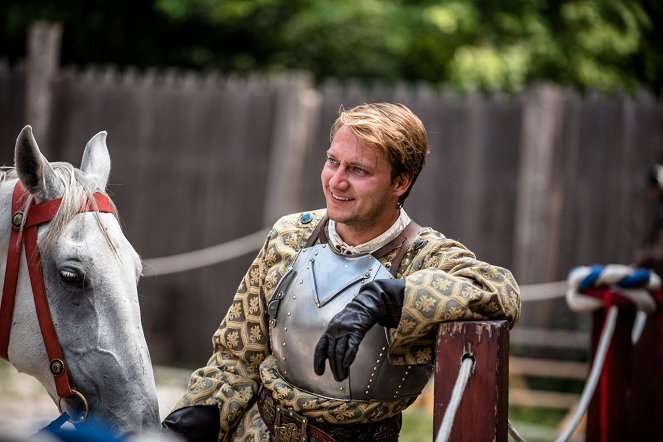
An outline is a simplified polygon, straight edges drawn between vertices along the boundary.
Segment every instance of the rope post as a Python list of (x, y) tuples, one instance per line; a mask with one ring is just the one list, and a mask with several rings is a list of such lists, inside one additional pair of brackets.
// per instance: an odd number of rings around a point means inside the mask
[(434, 436), (438, 432), (450, 400), (464, 358), (472, 356), (475, 361), (474, 370), (468, 381), (451, 429), (449, 441), (486, 441), (506, 442), (508, 427), (508, 374), (509, 334), (507, 321), (460, 321), (441, 324), (438, 332), (434, 387)]
[[(586, 436), (586, 442), (606, 442), (630, 440), (663, 442), (663, 420), (660, 415), (663, 408), (663, 339), (663, 325), (661, 309), (649, 316), (641, 337), (635, 345), (631, 342), (631, 335), (635, 318), (635, 309), (620, 308), (615, 330), (598, 386), (588, 409)], [(605, 310), (599, 310), (593, 313), (591, 359), (596, 352), (596, 347), (605, 319)]]

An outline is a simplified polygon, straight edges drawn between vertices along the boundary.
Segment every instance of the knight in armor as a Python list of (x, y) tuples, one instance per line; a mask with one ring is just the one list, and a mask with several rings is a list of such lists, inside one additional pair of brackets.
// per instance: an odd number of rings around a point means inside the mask
[(465, 246), (428, 227), (421, 227), (409, 218), (402, 206), (423, 166), (429, 150), (426, 131), (421, 121), (403, 104), (375, 103), (342, 110), (331, 129), (331, 144), (320, 176), (327, 209), (288, 215), (277, 221), (239, 286), (229, 310), (213, 337), (214, 351), (206, 366), (192, 373), (186, 392), (162, 424), (190, 441), (398, 441), (402, 411), (414, 402), (432, 375), (437, 325), (443, 321), (506, 319), (512, 327), (520, 314), (519, 288), (509, 270), (480, 261)]

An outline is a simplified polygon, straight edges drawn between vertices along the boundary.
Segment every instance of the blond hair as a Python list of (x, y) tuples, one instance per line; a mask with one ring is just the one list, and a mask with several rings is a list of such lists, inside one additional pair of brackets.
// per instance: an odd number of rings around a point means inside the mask
[(403, 202), (408, 195), (417, 177), (422, 169), (429, 151), (427, 134), (423, 123), (409, 108), (402, 104), (384, 103), (360, 104), (348, 110), (341, 108), (339, 115), (331, 128), (330, 139), (334, 137), (337, 131), (343, 126), (348, 126), (359, 139), (377, 148), (384, 153), (392, 168), (392, 179), (403, 174), (409, 175), (413, 178), (410, 186), (399, 202)]

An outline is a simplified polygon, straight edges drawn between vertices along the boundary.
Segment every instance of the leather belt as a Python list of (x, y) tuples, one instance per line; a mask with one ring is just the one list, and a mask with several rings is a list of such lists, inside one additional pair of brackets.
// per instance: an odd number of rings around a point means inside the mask
[(257, 403), (259, 412), (275, 442), (362, 442), (366, 441), (397, 442), (402, 420), (401, 414), (392, 417), (379, 422), (369, 423), (347, 424), (312, 423), (310, 419), (303, 416), (278, 404), (273, 398), (271, 392), (265, 388), (261, 388)]

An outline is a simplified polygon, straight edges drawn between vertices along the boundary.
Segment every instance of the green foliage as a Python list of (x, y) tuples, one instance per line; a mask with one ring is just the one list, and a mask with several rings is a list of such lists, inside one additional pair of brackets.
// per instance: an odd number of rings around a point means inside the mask
[(79, 63), (111, 63), (144, 67), (174, 66), (230, 72), (308, 70), (319, 80), (331, 78), (341, 80), (426, 82), (439, 85), (448, 84), (461, 91), (494, 90), (518, 91), (530, 83), (544, 81), (573, 86), (581, 90), (632, 91), (645, 87), (659, 93), (663, 84), (663, 51), (662, 32), (653, 25), (663, 20), (663, 7), (658, 0), (514, 0), (507, 2), (475, 0), (143, 0), (104, 2), (97, 0), (26, 0), (19, 2), (0, 0), (4, 13), (0, 19), (0, 55), (16, 58), (24, 51), (26, 29), (30, 22), (39, 19), (57, 20), (64, 24), (63, 61)]

